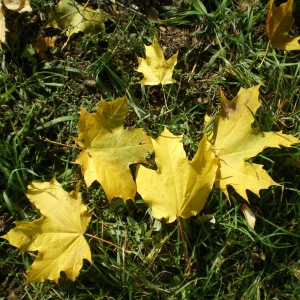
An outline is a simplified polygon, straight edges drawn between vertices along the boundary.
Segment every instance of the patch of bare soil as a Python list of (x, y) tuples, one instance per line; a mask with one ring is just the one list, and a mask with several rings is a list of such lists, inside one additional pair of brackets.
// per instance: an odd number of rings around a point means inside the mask
[(0, 268), (0, 295), (4, 298), (2, 299), (11, 300), (16, 300), (27, 299), (26, 294), (25, 287), (22, 283), (25, 279), (23, 275), (24, 273), (23, 267), (18, 270), (14, 267), (13, 269), (8, 266), (7, 266)]

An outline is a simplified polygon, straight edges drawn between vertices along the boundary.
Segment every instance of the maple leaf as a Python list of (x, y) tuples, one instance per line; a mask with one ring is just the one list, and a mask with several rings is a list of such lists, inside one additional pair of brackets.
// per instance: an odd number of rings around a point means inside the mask
[(237, 193), (241, 195), (244, 199), (248, 200), (246, 192), (247, 189), (259, 196), (259, 191), (267, 188), (272, 185), (277, 185), (262, 167), (262, 165), (247, 162), (248, 159), (255, 156), (264, 149), (268, 147), (275, 147), (279, 148), (279, 145), (288, 147), (292, 144), (299, 143), (300, 141), (291, 135), (286, 135), (281, 132), (259, 132), (258, 128), (252, 128), (251, 124), (255, 121), (253, 116), (260, 105), (258, 100), (259, 94), (259, 85), (248, 89), (241, 88), (236, 97), (230, 101), (227, 100), (221, 90), (221, 103), (219, 113), (214, 123), (212, 131), (209, 133), (208, 138), (212, 145), (215, 153), (219, 160), (219, 168), (217, 174), (217, 186), (229, 197), (227, 190), (228, 185), (233, 186)]
[(165, 128), (163, 132), (158, 139), (153, 140), (153, 147), (155, 154), (155, 158), (158, 170), (153, 170), (146, 168), (142, 165), (138, 166), (136, 178), (138, 192), (153, 211), (153, 216), (158, 219), (165, 218), (169, 223), (174, 221), (178, 216), (182, 218), (188, 218), (195, 215), (202, 210), (213, 185), (216, 174), (217, 167), (217, 159), (213, 156), (211, 145), (205, 137), (201, 140), (197, 152), (192, 161), (188, 160), (181, 141), (182, 136), (175, 136)]
[(79, 4), (73, 0), (61, 0), (54, 9), (51, 15), (48, 25), (55, 28), (67, 29), (66, 34), (68, 38), (67, 42), (61, 47), (64, 48), (68, 42), (72, 34), (80, 32), (87, 33), (97, 33), (105, 28), (104, 22), (106, 21), (107, 17), (106, 13), (99, 9), (93, 9), (89, 7), (83, 6)]
[(294, 22), (293, 13), (295, 9), (295, 4), (294, 0), (289, 0), (285, 3), (281, 3), (278, 7), (275, 3), (274, 0), (270, 0), (269, 7), (269, 11), (266, 22), (265, 33), (274, 47), (284, 50), (300, 50), (300, 36), (296, 37), (291, 36), (289, 33), (292, 27)]
[(2, 3), (3, 3), (6, 8), (10, 10), (16, 11), (20, 13), (25, 12), (29, 12), (33, 11), (30, 5), (29, 0), (3, 0), (0, 3), (0, 49), (2, 49), (1, 45), (6, 43), (6, 32), (8, 31), (5, 25), (5, 11), (2, 5)]
[(22, 252), (29, 251), (38, 251), (38, 254), (33, 264), (27, 271), (27, 279), (24, 283), (43, 282), (48, 279), (53, 280), (57, 283), (60, 276), (60, 272), (64, 271), (70, 280), (75, 281), (83, 264), (83, 259), (91, 260), (91, 254), (89, 246), (83, 235), (90, 221), (91, 217), (82, 201), (81, 195), (78, 191), (79, 185), (70, 193), (66, 193), (54, 177), (51, 182), (44, 182), (33, 181), (28, 187), (27, 196), (32, 204), (36, 206), (44, 216), (32, 222), (22, 221), (16, 223), (16, 227), (1, 238), (7, 239), (13, 246), (19, 248)]
[(101, 184), (109, 200), (115, 197), (119, 197), (125, 200), (130, 199), (134, 199), (136, 191), (136, 185), (132, 177), (129, 165), (139, 163), (147, 163), (145, 157), (148, 152), (152, 151), (152, 146), (150, 138), (144, 133), (143, 129), (139, 128), (127, 130), (124, 130), (123, 125), (124, 120), (128, 112), (128, 106), (126, 97), (118, 98), (111, 102), (101, 101), (96, 113), (89, 113), (83, 108), (81, 108), (81, 113), (78, 125), (79, 129), (79, 136), (74, 140), (84, 149), (77, 158), (75, 163), (80, 164), (87, 186), (90, 186), (96, 180)]
[(153, 39), (151, 47), (145, 45), (146, 53), (146, 59), (138, 57), (138, 61), (139, 65), (137, 71), (143, 73), (144, 77), (139, 83), (146, 85), (157, 85), (161, 83), (162, 85), (169, 84), (176, 82), (172, 77), (174, 67), (177, 63), (178, 52), (171, 57), (166, 61), (162, 50), (157, 40), (158, 39)]

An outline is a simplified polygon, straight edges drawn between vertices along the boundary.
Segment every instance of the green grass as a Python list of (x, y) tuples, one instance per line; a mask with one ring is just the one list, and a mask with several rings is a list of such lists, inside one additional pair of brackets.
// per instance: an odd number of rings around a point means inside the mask
[[(97, 106), (101, 96), (106, 99), (127, 95), (130, 109), (125, 125), (129, 127), (142, 127), (153, 137), (157, 137), (166, 125), (174, 134), (184, 134), (184, 144), (188, 156), (192, 158), (203, 132), (204, 114), (215, 115), (218, 111), (220, 87), (228, 98), (232, 98), (241, 87), (247, 88), (259, 84), (262, 107), (255, 118), (263, 131), (274, 130), (300, 137), (299, 50), (288, 53), (271, 47), (265, 58), (267, 44), (264, 27), (267, 11), (267, 1), (255, 1), (242, 12), (237, 1), (165, 1), (163, 7), (155, 1), (150, 5), (158, 11), (161, 22), (150, 21), (144, 13), (150, 8), (139, 4), (139, 13), (134, 12), (131, 5), (140, 1), (120, 1), (124, 6), (116, 4), (120, 14), (110, 18), (105, 34), (89, 35), (76, 34), (71, 40), (64, 51), (59, 50), (67, 38), (60, 31), (46, 28), (46, 21), (38, 18), (43, 12), (46, 20), (55, 1), (42, 2), (35, 0), (30, 2), (35, 11), (31, 14), (7, 14), (7, 26), (13, 34), (7, 36), (9, 45), (1, 50), (0, 95), (0, 223), (1, 236), (14, 226), (13, 221), (25, 220), (30, 221), (40, 216), (38, 210), (30, 204), (25, 195), (28, 183), (32, 180), (49, 180), (55, 175), (66, 190), (72, 190), (80, 179), (84, 201), (95, 214), (87, 231), (133, 252), (130, 256), (115, 248), (94, 240), (89, 241), (93, 255), (93, 264), (85, 263), (80, 275), (74, 283), (68, 280), (63, 273), (59, 285), (49, 282), (21, 286), (26, 277), (25, 272), (33, 261), (36, 253), (21, 253), (4, 240), (0, 240), (0, 299), (235, 299), (299, 299), (300, 289), (299, 273), (300, 263), (300, 209), (299, 144), (287, 149), (267, 149), (252, 160), (263, 164), (274, 180), (282, 185), (263, 190), (260, 198), (249, 192), (249, 201), (258, 221), (254, 231), (248, 226), (239, 207), (243, 201), (232, 189), (231, 194), (237, 201), (231, 204), (219, 190), (213, 189), (205, 208), (197, 217), (182, 221), (192, 272), (191, 276), (186, 276), (187, 266), (179, 229), (176, 222), (170, 224), (153, 219), (144, 201), (137, 196), (136, 203), (116, 200), (109, 204), (103, 191), (96, 182), (88, 189), (84, 184), (79, 166), (73, 164), (79, 151), (45, 142), (45, 138), (61, 143), (74, 145), (73, 137), (78, 135), (77, 127), (80, 105), (93, 112)], [(165, 86), (141, 86), (135, 83), (143, 76), (136, 72), (138, 56), (144, 56), (144, 44), (149, 45), (156, 35), (168, 58), (179, 50), (179, 60), (174, 74), (177, 84)], [(58, 34), (57, 48), (47, 52), (48, 60), (44, 62), (30, 50), (40, 29), (49, 35)], [(203, 221), (202, 215), (212, 214), (216, 222)], [(109, 11), (109, 5), (103, 6), (104, 10)]]

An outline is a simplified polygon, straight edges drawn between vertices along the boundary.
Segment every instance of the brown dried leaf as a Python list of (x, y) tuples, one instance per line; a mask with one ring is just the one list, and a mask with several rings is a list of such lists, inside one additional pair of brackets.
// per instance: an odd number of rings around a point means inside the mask
[(49, 37), (45, 37), (41, 34), (39, 34), (39, 35), (34, 46), (35, 51), (39, 54), (42, 59), (46, 59), (47, 57), (45, 53), (49, 48), (53, 48), (54, 47), (57, 36)]
[(290, 35), (289, 33), (294, 23), (293, 13), (295, 9), (296, 4), (295, 4), (294, 0), (289, 0), (285, 3), (281, 3), (278, 7), (273, 0), (270, 0), (270, 9), (267, 17), (265, 31), (266, 36), (268, 37), (273, 47), (278, 48), (284, 50), (300, 50), (300, 36), (296, 37)]

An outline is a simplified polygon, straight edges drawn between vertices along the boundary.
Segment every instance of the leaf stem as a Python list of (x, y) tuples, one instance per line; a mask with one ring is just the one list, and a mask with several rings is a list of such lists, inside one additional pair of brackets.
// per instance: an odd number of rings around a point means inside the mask
[(180, 218), (181, 217), (177, 216), (177, 220), (179, 227), (180, 232), (182, 240), (183, 247), (184, 249), (186, 262), (188, 267), (188, 271), (186, 275), (186, 276), (190, 276), (191, 274), (191, 267), (188, 253), (185, 241), (184, 234), (181, 223)]
[(132, 251), (125, 250), (124, 248), (118, 246), (111, 242), (105, 240), (101, 238), (91, 235), (87, 233), (84, 233), (84, 235), (96, 240), (103, 242), (118, 249), (123, 251), (124, 252), (128, 254), (132, 254)]
[(55, 144), (61, 146), (65, 147), (72, 148), (80, 150), (82, 150), (82, 148), (80, 147), (75, 146), (71, 145), (69, 145), (57, 142), (52, 141), (47, 138), (43, 141)]

